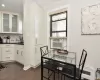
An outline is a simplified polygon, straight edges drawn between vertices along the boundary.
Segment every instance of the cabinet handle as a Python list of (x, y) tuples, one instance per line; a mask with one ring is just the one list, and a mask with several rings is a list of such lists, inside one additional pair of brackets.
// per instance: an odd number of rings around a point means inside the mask
[(17, 49), (17, 53), (18, 55), (18, 51)]
[(7, 54), (11, 54), (13, 53), (9, 53)]
[(10, 52), (8, 49), (6, 52)]
[(37, 48), (35, 48), (35, 55), (37, 52)]
[(21, 56), (23, 56), (23, 53), (22, 55), (23, 51), (21, 51)]
[(11, 45), (7, 45), (5, 46), (9, 46)]
[(5, 57), (9, 59), (11, 57)]

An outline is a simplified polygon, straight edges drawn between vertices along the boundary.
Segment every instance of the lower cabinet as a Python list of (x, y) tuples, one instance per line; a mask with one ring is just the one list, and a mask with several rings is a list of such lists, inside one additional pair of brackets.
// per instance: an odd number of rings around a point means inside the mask
[(23, 47), (24, 49), (23, 45), (19, 45), (7, 44), (4, 44), (0, 45), (0, 61), (7, 62), (17, 61), (18, 62), (22, 64), (24, 64), (24, 60)]
[(16, 56), (16, 61), (22, 64), (24, 64), (24, 58), (23, 53), (23, 49), (18, 49), (16, 50), (16, 54), (15, 58)]
[(40, 50), (40, 46), (35, 46), (35, 66), (36, 66), (40, 65), (41, 61), (41, 55)]
[(2, 48), (2, 61), (10, 61), (14, 60), (14, 55), (15, 57), (14, 52), (14, 48), (6, 47), (8, 48)]

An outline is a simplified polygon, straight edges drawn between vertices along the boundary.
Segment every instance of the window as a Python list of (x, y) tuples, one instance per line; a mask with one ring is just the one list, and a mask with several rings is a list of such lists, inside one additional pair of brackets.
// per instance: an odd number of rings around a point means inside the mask
[(65, 12), (58, 13), (56, 14), (50, 15), (50, 37), (67, 37), (67, 11)]

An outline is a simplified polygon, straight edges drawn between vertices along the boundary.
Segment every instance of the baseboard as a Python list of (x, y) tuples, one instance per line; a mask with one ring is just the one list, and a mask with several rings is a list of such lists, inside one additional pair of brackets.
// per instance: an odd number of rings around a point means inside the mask
[(28, 66), (24, 66), (23, 70), (25, 70), (25, 71), (31, 68), (31, 65), (26, 65)]
[(24, 66), (25, 65), (19, 62), (16, 61), (14, 62), (20, 65)]
[(0, 63), (8, 63), (17, 62), (15, 60), (12, 60), (8, 61), (0, 61)]
[(40, 63), (35, 66), (31, 66), (34, 68), (37, 68), (38, 67), (42, 64)]

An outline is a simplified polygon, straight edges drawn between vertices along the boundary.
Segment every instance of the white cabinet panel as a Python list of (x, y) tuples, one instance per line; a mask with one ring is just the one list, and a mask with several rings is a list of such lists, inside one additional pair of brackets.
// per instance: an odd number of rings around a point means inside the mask
[(16, 61), (22, 64), (24, 64), (24, 55), (23, 50), (24, 46), (23, 45), (19, 45), (7, 44), (0, 44), (0, 61), (8, 62), (12, 61)]
[(0, 50), (0, 61), (2, 61), (2, 56), (1, 47)]
[(12, 15), (12, 32), (18, 32), (18, 16), (16, 15)]
[(0, 32), (3, 33), (15, 33), (22, 34), (22, 18), (19, 14), (7, 12), (0, 12), (0, 27), (1, 31)]
[(2, 61), (14, 60), (14, 55), (15, 57), (14, 52), (14, 48), (2, 48)]
[(14, 48), (14, 45), (12, 44), (5, 44), (1, 45), (3, 48)]
[(0, 11), (0, 32), (2, 32), (2, 15)]
[(41, 55), (40, 50), (40, 46), (35, 46), (35, 64), (36, 66), (40, 65), (41, 61)]
[(10, 19), (9, 14), (5, 13), (3, 13), (3, 18), (2, 22), (4, 22), (2, 24), (3, 32), (10, 32)]
[(18, 62), (20, 62), (20, 50), (18, 48), (16, 51), (15, 60)]
[(24, 53), (23, 55), (23, 49), (21, 49), (20, 52), (20, 63), (24, 64), (24, 55), (23, 57)]
[(24, 64), (24, 55), (23, 50), (23, 46), (17, 46), (16, 48), (16, 52), (15, 59), (16, 61), (22, 64)]

